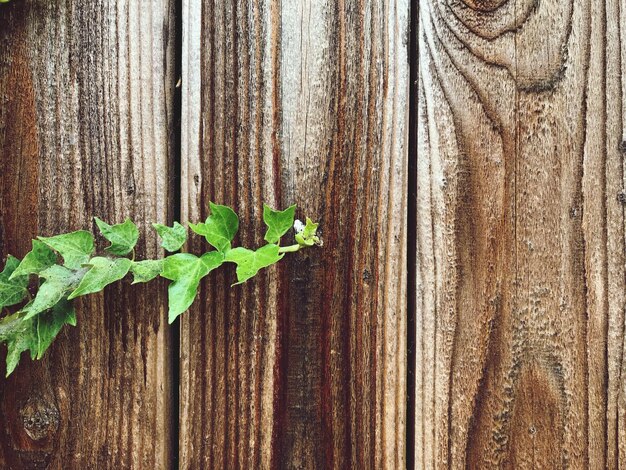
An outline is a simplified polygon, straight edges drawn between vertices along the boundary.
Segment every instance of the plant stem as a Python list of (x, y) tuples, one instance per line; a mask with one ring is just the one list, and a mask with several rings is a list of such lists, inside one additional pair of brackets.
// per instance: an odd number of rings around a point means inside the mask
[(296, 245), (293, 245), (282, 247), (279, 248), (279, 253), (288, 253), (295, 252), (299, 251), (302, 246), (298, 244), (294, 244)]

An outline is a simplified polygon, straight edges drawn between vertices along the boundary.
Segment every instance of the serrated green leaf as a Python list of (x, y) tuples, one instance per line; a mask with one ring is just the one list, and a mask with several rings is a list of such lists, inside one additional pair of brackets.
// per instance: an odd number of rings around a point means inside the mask
[(36, 331), (37, 335), (36, 354), (36, 359), (41, 359), (60, 331), (66, 325), (76, 326), (76, 314), (72, 303), (66, 299), (62, 299), (59, 303), (56, 304), (50, 312), (42, 314), (36, 317), (37, 325)]
[(320, 223), (313, 223), (310, 218), (306, 217), (306, 224), (303, 229), (300, 233), (296, 233), (295, 238), (296, 242), (301, 245), (309, 247), (321, 242), (317, 234), (317, 230)]
[(110, 225), (103, 221), (97, 217), (93, 217), (101, 233), (111, 244), (109, 247), (105, 248), (105, 250), (113, 254), (120, 256), (126, 255), (132, 251), (136, 245), (139, 237), (139, 231), (136, 225), (128, 218), (121, 224)]
[(196, 233), (205, 237), (208, 243), (223, 253), (230, 250), (232, 241), (238, 230), (239, 224), (239, 220), (237, 214), (229, 207), (210, 203), (211, 215), (206, 219), (205, 223), (189, 224), (190, 228)]
[(67, 295), (73, 289), (80, 278), (79, 274), (62, 266), (55, 265), (39, 273), (39, 276), (45, 280), (39, 288), (35, 297), (32, 302), (23, 309), (25, 315), (24, 319), (29, 319), (43, 312), (51, 309)]
[(13, 279), (19, 276), (27, 276), (31, 274), (37, 274), (55, 264), (57, 260), (57, 256), (53, 250), (41, 241), (34, 239), (32, 242), (32, 250), (27, 254), (13, 273), (11, 274), (10, 279)]
[(220, 252), (212, 251), (199, 257), (186, 253), (181, 253), (165, 258), (163, 269), (161, 276), (167, 279), (174, 281), (168, 288), (169, 311), (168, 315), (170, 325), (181, 314), (185, 312), (192, 304), (196, 295), (199, 284), (202, 278), (209, 274), (212, 270), (220, 266), (223, 261), (223, 257)]
[(68, 301), (81, 296), (101, 291), (108, 285), (121, 279), (128, 273), (132, 265), (132, 261), (126, 258), (121, 258), (111, 259), (103, 257), (94, 257), (88, 263), (89, 269), (84, 276), (75, 290), (68, 296)]
[(268, 243), (275, 244), (279, 242), (281, 237), (291, 228), (294, 222), (296, 205), (293, 205), (282, 211), (276, 211), (264, 203), (263, 219), (268, 228), (264, 238)]
[(162, 247), (169, 252), (179, 251), (186, 241), (187, 239), (187, 229), (178, 222), (174, 222), (173, 228), (168, 226), (156, 223), (152, 224), (154, 228), (162, 239)]
[(133, 284), (149, 282), (161, 274), (163, 270), (164, 259), (160, 259), (156, 260), (146, 260), (132, 263), (131, 270), (134, 276)]
[(14, 277), (12, 280), (11, 277), (20, 264), (20, 260), (10, 255), (9, 255), (4, 269), (0, 275), (0, 308), (8, 307), (19, 303), (27, 297), (28, 293), (27, 287), (28, 285), (28, 277), (24, 276)]
[(238, 281), (236, 284), (241, 284), (257, 274), (260, 269), (267, 267), (279, 261), (285, 255), (279, 253), (279, 246), (274, 244), (268, 244), (255, 251), (240, 247), (232, 249), (226, 253), (225, 261), (237, 264), (236, 270)]
[(70, 269), (79, 269), (82, 265), (88, 261), (94, 250), (94, 239), (92, 234), (86, 231), (81, 230), (75, 232), (59, 235), (52, 237), (37, 237), (44, 243), (59, 253), (63, 258), (64, 262), (64, 266)]

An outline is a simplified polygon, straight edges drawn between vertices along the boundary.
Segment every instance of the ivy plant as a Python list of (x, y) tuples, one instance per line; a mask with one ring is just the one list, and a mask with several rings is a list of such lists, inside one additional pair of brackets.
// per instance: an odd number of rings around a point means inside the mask
[[(91, 232), (82, 230), (50, 237), (39, 237), (32, 241), (32, 249), (20, 260), (9, 254), (0, 276), (0, 307), (5, 313), (0, 319), (0, 341), (7, 345), (7, 377), (14, 371), (23, 352), (29, 352), (32, 359), (41, 359), (64, 325), (76, 326), (76, 317), (73, 302), (76, 298), (102, 291), (105, 287), (132, 274), (133, 284), (150, 282), (159, 276), (171, 281), (168, 288), (168, 319), (170, 324), (189, 308), (196, 297), (201, 280), (225, 263), (235, 263), (237, 280), (233, 285), (246, 282), (261, 270), (281, 260), (286, 253), (321, 244), (316, 225), (308, 217), (305, 224), (295, 219), (295, 204), (280, 212), (264, 204), (263, 219), (267, 228), (264, 239), (268, 243), (256, 249), (233, 246), (233, 241), (239, 229), (239, 217), (230, 207), (210, 203), (210, 215), (204, 222), (188, 224), (193, 232), (205, 238), (211, 249), (200, 255), (178, 252), (187, 241), (188, 229), (176, 221), (172, 227), (156, 223), (152, 225), (161, 240), (163, 249), (170, 254), (161, 259), (135, 260), (135, 247), (139, 239), (139, 229), (130, 219), (112, 225), (96, 217), (95, 222), (103, 238), (109, 243), (101, 253), (96, 253), (95, 239)], [(281, 239), (293, 226), (295, 233), (295, 244), (281, 247)]]

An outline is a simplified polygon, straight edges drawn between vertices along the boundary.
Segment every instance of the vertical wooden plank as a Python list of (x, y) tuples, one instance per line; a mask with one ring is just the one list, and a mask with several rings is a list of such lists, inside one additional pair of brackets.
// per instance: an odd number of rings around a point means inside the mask
[[(405, 291), (406, 273), (406, 195), (408, 84), (408, 0), (344, 2), (326, 1), (277, 2), (273, 0), (208, 2), (187, 0), (183, 2), (182, 218), (194, 221), (206, 217), (209, 199), (234, 206), (242, 219), (238, 245), (262, 245), (262, 201), (281, 207), (297, 202), (300, 217), (306, 214), (321, 221), (325, 248), (295, 255), (242, 286), (227, 288), (234, 280), (232, 268), (210, 275), (195, 306), (181, 321), (181, 392), (180, 443), (182, 468), (400, 468), (404, 467), (406, 347)], [(206, 246), (197, 240), (189, 248), (199, 250)]]
[[(173, 78), (175, 32), (173, 2), (160, 0), (150, 2), (65, 0), (51, 2), (22, 0), (0, 6), (0, 190), (0, 254), (24, 255), (29, 247), (29, 239), (37, 234), (48, 235), (80, 228), (92, 229), (92, 214), (118, 223), (128, 216), (135, 218), (144, 237), (136, 255), (156, 257), (160, 253), (156, 237), (148, 231), (150, 221), (165, 221), (172, 216), (172, 184), (169, 178), (173, 152)], [(116, 287), (78, 303), (78, 327), (64, 332), (42, 363), (31, 363), (26, 357), (10, 379), (0, 381), (0, 468), (169, 468), (172, 457), (171, 431), (176, 424), (171, 402), (172, 392), (170, 333), (166, 323), (166, 297), (162, 285), (143, 288)]]
[[(598, 112), (587, 121), (592, 126), (592, 119), (604, 124), (603, 128), (605, 140), (599, 139), (603, 144), (606, 155), (605, 168), (600, 167), (598, 173), (605, 178), (606, 216), (604, 241), (606, 245), (604, 277), (596, 276), (593, 280), (604, 288), (606, 300), (603, 306), (606, 319), (606, 359), (607, 369), (604, 376), (606, 412), (605, 416), (606, 456), (606, 468), (616, 469), (626, 465), (626, 376), (626, 362), (624, 358), (624, 343), (626, 336), (624, 308), (626, 301), (626, 294), (624, 286), (626, 255), (624, 208), (626, 204), (626, 174), (624, 166), (626, 155), (626, 0), (611, 0), (606, 2), (604, 12), (604, 35), (606, 39), (600, 43), (605, 46), (604, 57), (604, 87), (599, 89), (605, 94), (595, 97), (605, 106), (598, 106)], [(597, 189), (589, 185), (588, 195), (596, 194)], [(603, 19), (598, 18), (601, 29)], [(604, 261), (599, 257), (598, 264)], [(592, 440), (591, 445), (598, 446)]]
[(625, 269), (624, 264), (624, 80), (624, 1), (541, 1), (448, 2), (429, 0), (419, 3), (417, 133), (416, 315), (417, 319), (415, 450), (416, 468), (619, 468), (624, 462), (624, 392), (623, 377)]

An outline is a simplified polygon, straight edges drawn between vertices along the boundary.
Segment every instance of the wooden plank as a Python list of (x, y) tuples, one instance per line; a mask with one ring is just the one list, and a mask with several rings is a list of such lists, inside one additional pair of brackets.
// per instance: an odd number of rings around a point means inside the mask
[(624, 337), (625, 268), (624, 248), (624, 122), (626, 48), (624, 43), (626, 3), (622, 0), (566, 2), (507, 1), (419, 2), (417, 128), (416, 347), (415, 468), (618, 468), (625, 464)]
[[(10, 252), (21, 257), (28, 250), (30, 238), (37, 234), (48, 235), (80, 228), (92, 229), (91, 215), (118, 222), (128, 215), (135, 218), (143, 234), (151, 233), (139, 246), (138, 257), (159, 255), (157, 238), (148, 230), (148, 222), (172, 218), (172, 185), (168, 178), (173, 153), (174, 21), (173, 1), (159, 0), (151, 2), (67, 0), (53, 2), (20, 0), (0, 7), (0, 44), (0, 253), (3, 258)], [(169, 468), (173, 452), (172, 434), (175, 424), (172, 396), (171, 332), (166, 323), (166, 296), (163, 287), (131, 288), (122, 285), (78, 303), (78, 327), (64, 332), (42, 363), (32, 363), (26, 358), (9, 380), (0, 381), (0, 468)]]
[[(262, 201), (280, 207), (297, 202), (299, 218), (306, 214), (322, 222), (325, 248), (294, 255), (241, 287), (227, 288), (234, 280), (232, 268), (211, 274), (201, 290), (201, 299), (183, 319), (181, 334), (181, 401), (180, 434), (181, 468), (400, 468), (404, 467), (406, 354), (405, 284), (408, 79), (408, 0), (346, 2), (305, 0), (297, 2), (184, 0), (183, 7), (182, 214), (186, 221), (206, 218), (209, 200), (234, 205), (242, 220), (238, 244), (260, 247), (263, 234)], [(198, 240), (189, 247), (196, 252), (206, 246)]]

